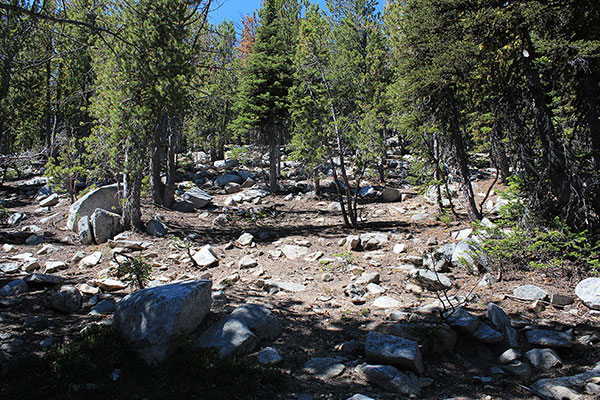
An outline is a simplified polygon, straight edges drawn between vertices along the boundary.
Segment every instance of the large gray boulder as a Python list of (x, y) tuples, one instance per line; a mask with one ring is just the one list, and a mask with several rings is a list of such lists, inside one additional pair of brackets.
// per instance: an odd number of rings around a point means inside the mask
[(212, 281), (198, 280), (170, 284), (141, 290), (125, 297), (117, 305), (113, 319), (113, 329), (131, 345), (141, 359), (150, 364), (155, 364), (163, 361), (175, 352), (179, 340), (182, 334), (193, 332), (209, 312), (211, 304), (211, 291)]
[(580, 300), (588, 307), (595, 310), (600, 310), (600, 278), (595, 277), (591, 277), (583, 280), (579, 282), (575, 289), (575, 293)]
[(237, 174), (232, 173), (228, 173), (220, 176), (215, 180), (215, 185), (219, 187), (224, 187), (226, 184), (231, 183), (241, 184), (243, 183), (243, 179)]
[(118, 194), (118, 188), (117, 184), (110, 185), (101, 187), (88, 193), (71, 205), (67, 222), (67, 228), (76, 232), (78, 232), (77, 223), (82, 216), (90, 216), (97, 209), (101, 209), (113, 212), (120, 213), (121, 207), (120, 200)]
[(93, 213), (90, 218), (90, 223), (95, 241), (98, 244), (104, 243), (111, 239), (123, 230), (123, 228), (120, 221), (121, 217), (120, 215), (106, 210), (98, 208)]
[(194, 187), (184, 193), (183, 197), (183, 201), (191, 203), (196, 209), (206, 207), (212, 200), (212, 196), (200, 188)]
[(417, 378), (413, 375), (403, 373), (393, 366), (385, 365), (377, 365), (359, 364), (355, 370), (359, 377), (371, 383), (382, 387), (386, 390), (413, 397), (419, 397), (421, 389)]
[(67, 285), (61, 287), (60, 291), (53, 294), (49, 296), (48, 300), (51, 308), (62, 313), (71, 313), (76, 312), (80, 310), (82, 305), (82, 296), (78, 289), (73, 286)]
[(370, 331), (367, 335), (365, 346), (365, 353), (368, 361), (377, 364), (389, 364), (409, 369), (422, 374), (424, 371), (422, 356), (417, 342), (412, 340), (397, 336), (387, 335), (374, 331)]
[(221, 357), (233, 356), (246, 354), (255, 350), (261, 341), (268, 341), (277, 338), (281, 333), (281, 328), (279, 323), (269, 309), (261, 305), (255, 304), (244, 304), (236, 309), (229, 315), (210, 327), (199, 336), (194, 343), (194, 347), (207, 348), (213, 348), (217, 349)]

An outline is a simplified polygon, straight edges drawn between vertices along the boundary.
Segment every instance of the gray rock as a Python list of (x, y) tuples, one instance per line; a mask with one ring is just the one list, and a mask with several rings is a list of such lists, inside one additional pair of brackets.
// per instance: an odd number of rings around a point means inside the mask
[(472, 334), (475, 339), (481, 342), (489, 344), (494, 344), (502, 342), (504, 339), (503, 334), (493, 329), (486, 324), (482, 322), (473, 334)]
[(382, 387), (386, 390), (409, 396), (419, 396), (421, 392), (421, 388), (416, 377), (401, 372), (395, 367), (387, 365), (375, 365), (359, 364), (356, 368), (357, 375), (363, 379), (371, 383)]
[(424, 369), (421, 352), (416, 341), (396, 336), (382, 334), (378, 332), (372, 331), (367, 334), (367, 338), (365, 344), (365, 353), (369, 362), (377, 363), (390, 364), (410, 369), (418, 373), (423, 373)]
[(26, 282), (22, 279), (18, 279), (9, 282), (0, 289), (0, 296), (16, 296), (22, 293), (27, 292), (28, 286)]
[(306, 289), (304, 285), (291, 282), (286, 282), (269, 279), (262, 281), (263, 285), (262, 288), (265, 290), (269, 290), (273, 288), (288, 292), (300, 292)]
[(517, 287), (513, 289), (513, 296), (521, 300), (528, 300), (532, 301), (539, 300), (543, 300), (549, 295), (546, 291), (534, 285), (528, 284)]
[(167, 231), (167, 226), (162, 222), (156, 219), (151, 219), (146, 225), (146, 233), (150, 235), (151, 236), (158, 237), (162, 237), (166, 235)]
[(104, 243), (111, 239), (123, 230), (121, 223), (121, 217), (120, 215), (103, 209), (97, 208), (90, 217), (90, 223), (95, 241), (99, 244)]
[(237, 240), (238, 243), (242, 246), (250, 246), (254, 241), (254, 237), (252, 234), (248, 233), (243, 233)]
[(192, 202), (188, 201), (178, 201), (174, 203), (173, 202), (172, 208), (175, 212), (176, 211), (184, 213), (190, 213), (194, 212), (196, 208)]
[(55, 275), (34, 273), (25, 277), (24, 280), (29, 286), (34, 287), (44, 287), (53, 286), (61, 284), (64, 280), (63, 278)]
[(586, 372), (571, 376), (541, 379), (532, 384), (532, 388), (542, 395), (554, 400), (575, 399), (579, 400), (584, 398), (578, 394), (571, 388), (576, 388), (581, 387), (594, 378), (600, 378), (600, 364), (598, 364), (591, 370)]
[(221, 170), (233, 168), (238, 165), (238, 161), (235, 159), (229, 159), (225, 160), (218, 160), (213, 163), (214, 168), (218, 170)]
[(54, 339), (52, 338), (46, 338), (39, 342), (41, 348), (44, 349), (46, 349), (54, 345)]
[(25, 219), (26, 215), (27, 214), (16, 212), (18, 213), (15, 213), (11, 214), (7, 221), (8, 224), (11, 225), (15, 225)]
[(256, 260), (252, 257), (249, 255), (245, 255), (245, 256), (241, 258), (238, 262), (239, 267), (243, 269), (256, 267), (258, 264), (257, 260)]
[(380, 282), (380, 274), (376, 272), (370, 273), (366, 273), (366, 272), (361, 274), (361, 276), (357, 279), (355, 283), (361, 285), (365, 285), (370, 283), (374, 283), (376, 284)]
[(101, 251), (97, 251), (80, 260), (78, 264), (80, 268), (86, 268), (91, 267), (97, 265), (100, 261), (102, 257), (102, 253)]
[(58, 194), (54, 193), (45, 198), (39, 202), (39, 206), (42, 207), (51, 207), (59, 203), (59, 199)]
[(77, 224), (79, 219), (85, 216), (90, 216), (97, 209), (101, 209), (113, 212), (120, 213), (121, 208), (120, 199), (118, 195), (118, 188), (116, 184), (112, 185), (104, 186), (88, 193), (72, 204), (69, 211), (69, 215), (67, 223), (67, 228), (76, 232), (77, 233), (78, 226)]
[(77, 229), (80, 243), (83, 245), (93, 244), (94, 242), (92, 227), (91, 228), (89, 216), (84, 216), (79, 219), (77, 225)]
[(521, 357), (521, 353), (518, 350), (510, 348), (512, 349), (509, 349), (504, 352), (499, 356), (498, 361), (503, 364), (507, 364), (511, 363)]
[(26, 239), (25, 243), (28, 245), (36, 246), (44, 242), (45, 239), (44, 236), (33, 234), (35, 235), (31, 235)]
[(575, 289), (575, 293), (580, 300), (588, 307), (595, 310), (600, 310), (600, 278), (596, 277), (592, 277), (583, 280), (578, 283)]
[(573, 304), (574, 300), (575, 299), (571, 296), (565, 295), (555, 293), (551, 295), (550, 299), (550, 303), (555, 306), (564, 306), (568, 305)]
[(361, 394), (356, 394), (351, 397), (345, 400), (374, 400), (374, 399), (365, 395)]
[(546, 370), (562, 364), (562, 362), (557, 354), (553, 350), (549, 349), (539, 349), (535, 348), (525, 353), (525, 356), (533, 366), (539, 369)]
[(186, 191), (182, 197), (183, 201), (186, 202), (191, 203), (195, 209), (203, 208), (209, 204), (212, 200), (212, 196), (200, 188), (195, 187), (187, 191)]
[(0, 265), (0, 271), (4, 274), (12, 274), (16, 273), (20, 271), (20, 265), (17, 263), (3, 263), (1, 264)]
[(294, 260), (305, 256), (308, 252), (309, 251), (307, 247), (295, 245), (285, 244), (287, 245), (282, 246), (281, 250), (285, 257), (291, 260)]
[(213, 253), (210, 245), (205, 245), (198, 251), (192, 255), (193, 260), (201, 267), (209, 267), (213, 265), (218, 263), (218, 259)]
[(473, 334), (477, 330), (481, 323), (479, 319), (474, 315), (462, 308), (449, 311), (444, 315), (446, 319), (445, 322), (449, 324), (453, 328), (461, 333), (468, 334)]
[(511, 364), (502, 366), (502, 369), (509, 374), (515, 377), (526, 384), (530, 380), (531, 376), (531, 367), (526, 363), (519, 361), (513, 361)]
[(60, 261), (49, 261), (45, 263), (44, 273), (47, 274), (51, 274), (56, 272), (60, 270), (68, 269), (68, 265), (64, 262)]
[(526, 334), (527, 342), (531, 345), (547, 347), (558, 348), (570, 348), (572, 344), (572, 332), (563, 332), (551, 330), (536, 329), (536, 330), (527, 331)]
[(270, 310), (263, 306), (256, 304), (251, 304), (247, 303), (237, 308), (229, 315), (210, 327), (197, 338), (194, 343), (194, 347), (207, 348), (216, 348), (222, 357), (246, 354), (253, 351), (259, 344), (260, 340), (272, 340), (278, 337), (281, 333), (281, 328), (277, 320)]
[(266, 347), (257, 353), (257, 358), (259, 363), (265, 365), (275, 365), (281, 362), (283, 359), (282, 357), (276, 349), (272, 347)]
[(312, 358), (307, 361), (304, 366), (304, 371), (310, 374), (315, 375), (321, 378), (325, 379), (329, 379), (334, 378), (340, 375), (345, 369), (345, 365), (341, 362), (345, 360), (340, 357), (319, 357), (317, 358)]
[(230, 173), (219, 176), (215, 181), (215, 185), (219, 187), (222, 187), (229, 183), (234, 183), (242, 185), (241, 184), (243, 183), (243, 179), (237, 174)]
[(488, 303), (486, 315), (487, 317), (492, 323), (503, 335), (505, 339), (510, 347), (518, 347), (518, 340), (517, 331), (512, 327), (509, 319), (505, 312), (500, 307), (493, 303)]
[(387, 202), (394, 202), (401, 201), (402, 199), (402, 194), (400, 190), (395, 188), (394, 188), (387, 187), (383, 189), (382, 196), (384, 201)]
[(381, 232), (370, 232), (368, 233), (364, 233), (360, 235), (360, 239), (361, 247), (365, 250), (373, 250), (378, 249), (382, 247), (387, 244), (389, 238), (388, 234)]
[(225, 193), (230, 194), (232, 194), (240, 192), (242, 189), (241, 185), (237, 183), (233, 182), (228, 182), (230, 183), (226, 183), (224, 186)]
[(211, 289), (212, 283), (208, 281), (188, 281), (144, 289), (126, 296), (117, 305), (113, 319), (113, 329), (129, 343), (140, 357), (146, 362), (152, 364), (164, 361), (175, 351), (181, 334), (193, 332), (203, 320), (210, 309), (211, 301)]
[(114, 312), (116, 308), (116, 304), (114, 300), (112, 299), (105, 299), (98, 302), (89, 313), (91, 315), (98, 316), (103, 315), (110, 314)]
[(489, 263), (489, 261), (481, 252), (481, 247), (475, 239), (471, 238), (467, 238), (460, 241), (456, 246), (452, 254), (451, 262), (455, 267), (464, 266), (469, 270), (475, 273), (486, 270)]
[(399, 323), (386, 326), (381, 329), (381, 333), (398, 336), (418, 342), (425, 356), (429, 356), (433, 357), (437, 356), (450, 355), (453, 353), (457, 340), (457, 333), (446, 324), (417, 323), (412, 322), (408, 323)]
[(382, 309), (395, 309), (401, 306), (401, 303), (397, 300), (389, 296), (381, 296), (376, 298), (373, 302), (372, 306), (375, 308)]
[(73, 313), (78, 311), (81, 309), (82, 301), (82, 296), (78, 289), (71, 285), (61, 287), (60, 291), (49, 296), (48, 300), (51, 308), (62, 313)]
[(410, 271), (409, 275), (418, 285), (428, 290), (434, 291), (450, 289), (452, 286), (452, 281), (446, 275), (432, 271), (424, 269), (417, 269)]

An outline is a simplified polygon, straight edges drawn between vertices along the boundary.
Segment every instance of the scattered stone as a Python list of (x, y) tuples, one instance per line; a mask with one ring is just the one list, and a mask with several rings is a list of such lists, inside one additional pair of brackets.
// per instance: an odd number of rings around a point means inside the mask
[(81, 308), (82, 302), (82, 298), (81, 294), (78, 289), (71, 285), (61, 287), (60, 291), (49, 296), (49, 304), (51, 308), (62, 313), (73, 313), (79, 311)]
[(402, 199), (402, 194), (400, 190), (395, 188), (394, 188), (387, 187), (383, 189), (382, 196), (384, 201), (387, 202), (394, 202), (401, 201)]
[(374, 400), (374, 399), (365, 395), (361, 394), (356, 394), (351, 397), (345, 400)]
[(479, 273), (479, 271), (485, 271), (489, 262), (489, 261), (481, 251), (481, 247), (478, 242), (470, 238), (466, 238), (459, 242), (454, 249), (451, 259), (452, 264), (456, 267), (465, 266), (470, 272)]
[(324, 282), (330, 282), (334, 280), (333, 276), (329, 273), (324, 273), (323, 275), (322, 273), (321, 280)]
[(381, 232), (371, 232), (369, 233), (364, 233), (360, 235), (360, 244), (363, 250), (373, 250), (381, 248), (388, 242), (389, 238), (388, 234)]
[(91, 267), (97, 265), (100, 261), (102, 257), (102, 253), (101, 251), (97, 251), (93, 253), (92, 254), (85, 257), (79, 261), (79, 268), (86, 268)]
[(549, 349), (539, 349), (535, 348), (525, 353), (525, 356), (533, 366), (539, 369), (546, 370), (562, 364), (562, 362), (557, 354), (553, 350)]
[(355, 370), (358, 376), (371, 383), (382, 387), (386, 390), (404, 395), (412, 396), (416, 397), (420, 395), (421, 389), (416, 378), (409, 374), (405, 374), (401, 372), (395, 367), (387, 365), (375, 365), (359, 364)]
[(526, 332), (527, 342), (532, 345), (556, 348), (570, 348), (572, 345), (572, 332), (565, 332), (550, 330), (537, 329), (535, 330), (531, 330)]
[(308, 248), (303, 246), (293, 245), (287, 244), (283, 246), (282, 246), (281, 250), (282, 252), (288, 259), (293, 260), (303, 257), (308, 253)]
[(476, 331), (472, 334), (475, 339), (484, 343), (491, 344), (501, 343), (504, 339), (503, 334), (493, 329), (484, 323), (480, 323), (480, 324)]
[(24, 280), (29, 286), (34, 287), (46, 287), (53, 286), (61, 284), (64, 280), (63, 278), (58, 276), (47, 274), (32, 273), (24, 278)]
[(195, 209), (199, 209), (207, 206), (212, 200), (212, 196), (200, 188), (194, 187), (184, 193), (182, 197), (183, 201), (190, 203)]
[(81, 293), (89, 295), (97, 295), (100, 291), (99, 287), (94, 287), (89, 285), (86, 283), (82, 283), (75, 286), (77, 287), (77, 288)]
[(52, 338), (46, 338), (41, 341), (40, 342), (39, 344), (42, 349), (46, 349), (53, 346), (54, 344), (54, 339)]
[(242, 246), (250, 246), (254, 241), (254, 237), (252, 234), (248, 233), (244, 233), (237, 239), (237, 243), (241, 245)]
[(402, 253), (406, 251), (406, 244), (402, 243), (398, 243), (393, 246), (393, 251), (395, 254), (399, 254)]
[(77, 233), (78, 222), (80, 218), (92, 215), (96, 209), (100, 209), (119, 213), (121, 208), (120, 199), (118, 195), (118, 188), (116, 184), (112, 185), (104, 186), (88, 193), (72, 204), (69, 211), (69, 215), (67, 223), (67, 228), (76, 232)]
[(457, 333), (444, 323), (440, 324), (425, 323), (407, 322), (383, 326), (380, 333), (398, 336), (418, 342), (421, 350), (427, 356), (433, 357), (440, 356), (447, 356), (452, 355), (457, 341)]
[(19, 212), (11, 214), (7, 221), (8, 224), (11, 225), (15, 225), (17, 224), (26, 218), (26, 215), (23, 213), (17, 213)]
[(507, 364), (511, 363), (521, 357), (521, 353), (517, 350), (512, 348), (507, 350), (499, 356), (498, 361), (502, 364)]
[(389, 296), (380, 296), (374, 300), (372, 305), (374, 308), (383, 309), (395, 309), (401, 306), (401, 303), (397, 300)]
[(65, 262), (59, 261), (50, 261), (45, 264), (44, 273), (47, 274), (56, 273), (54, 272), (68, 268), (68, 266)]
[(18, 279), (9, 282), (0, 289), (0, 296), (16, 296), (23, 293), (27, 292), (28, 286), (26, 282), (22, 279)]
[(203, 320), (210, 309), (211, 301), (211, 281), (188, 281), (140, 290), (125, 297), (117, 305), (113, 319), (113, 329), (127, 341), (144, 361), (150, 364), (162, 362), (175, 352), (181, 334), (193, 332)]
[(272, 347), (266, 347), (257, 353), (257, 358), (259, 363), (265, 365), (275, 365), (281, 362), (283, 359), (282, 357), (276, 349)]
[(591, 277), (583, 280), (578, 283), (575, 289), (575, 293), (578, 298), (588, 307), (594, 310), (600, 310), (600, 278), (595, 277)]
[(240, 259), (238, 263), (239, 267), (239, 268), (244, 269), (256, 267), (258, 264), (257, 260), (256, 260), (252, 257), (250, 255), (246, 255)]
[(39, 206), (42, 207), (51, 207), (58, 204), (59, 200), (58, 194), (54, 193), (45, 198), (39, 202)]
[(374, 283), (376, 284), (380, 282), (380, 274), (376, 272), (370, 273), (363, 272), (361, 275), (356, 281), (355, 283), (359, 285), (365, 285), (370, 283)]
[(519, 361), (513, 361), (511, 364), (502, 366), (502, 369), (509, 374), (515, 377), (521, 381), (526, 383), (530, 380), (531, 376), (531, 369), (529, 364)]
[(573, 304), (574, 300), (572, 296), (565, 295), (559, 294), (552, 294), (550, 298), (550, 303), (555, 306), (559, 306), (559, 307), (568, 305)]
[(434, 291), (450, 289), (452, 286), (452, 281), (446, 275), (432, 271), (424, 269), (416, 269), (409, 272), (410, 277), (419, 285), (424, 288), (428, 290)]
[(105, 299), (98, 302), (89, 313), (90, 315), (97, 316), (111, 314), (115, 311), (116, 307), (116, 302), (112, 299)]
[(21, 269), (26, 272), (29, 273), (34, 272), (32, 271), (36, 270), (40, 269), (40, 265), (37, 259), (32, 258), (24, 262)]
[(116, 279), (105, 278), (107, 279), (101, 279), (93, 280), (92, 283), (101, 289), (108, 292), (116, 291), (126, 289), (129, 285)]
[(550, 399), (561, 400), (567, 399), (570, 400), (580, 400), (584, 398), (572, 389), (584, 386), (589, 381), (600, 377), (600, 362), (592, 370), (575, 375), (555, 378), (549, 378), (541, 379), (532, 384), (532, 389), (533, 389), (542, 395)]
[(99, 244), (104, 243), (111, 239), (119, 233), (122, 232), (121, 215), (105, 210), (99, 208), (94, 211), (90, 217), (90, 223), (95, 241)]
[(534, 285), (528, 284), (517, 287), (513, 289), (513, 296), (521, 300), (528, 300), (532, 301), (539, 300), (543, 300), (549, 295), (546, 291)]
[(354, 340), (347, 341), (340, 344), (335, 347), (335, 349), (344, 353), (349, 354), (355, 354), (359, 352), (360, 350), (360, 343), (357, 341), (353, 339)]
[(379, 285), (374, 283), (369, 283), (366, 288), (369, 293), (379, 295), (385, 293), (386, 289), (385, 289)]
[(218, 263), (218, 258), (214, 254), (210, 245), (207, 244), (198, 251), (192, 255), (193, 260), (195, 261), (198, 266), (203, 267), (209, 267), (213, 265)]
[(31, 235), (26, 239), (25, 243), (28, 245), (35, 246), (39, 245), (43, 243), (45, 239), (44, 236), (38, 235)]
[(481, 323), (479, 319), (474, 315), (462, 308), (460, 308), (452, 311), (448, 311), (445, 315), (446, 321), (451, 327), (462, 333), (467, 334), (473, 334), (479, 327)]
[(263, 306), (256, 304), (247, 303), (238, 307), (229, 315), (210, 327), (199, 336), (194, 343), (194, 346), (202, 348), (216, 348), (222, 357), (243, 355), (252, 352), (259, 344), (260, 340), (272, 340), (278, 337), (281, 333), (281, 328), (277, 320), (270, 310)]
[(17, 263), (3, 263), (1, 264), (0, 265), (0, 271), (4, 274), (12, 274), (16, 273), (20, 271), (20, 265)]
[(219, 187), (222, 187), (230, 183), (235, 183), (239, 185), (243, 184), (243, 179), (237, 174), (232, 173), (228, 173), (220, 176), (215, 180), (215, 185)]
[(274, 288), (284, 291), (289, 292), (300, 292), (305, 289), (305, 285), (289, 282), (284, 282), (271, 279), (265, 280), (260, 280), (256, 283), (265, 290), (268, 291)]
[(487, 317), (492, 323), (503, 335), (505, 339), (510, 347), (518, 347), (518, 340), (517, 331), (512, 327), (509, 319), (505, 312), (500, 307), (493, 303), (489, 303), (487, 307), (487, 311), (486, 313)]
[(306, 256), (304, 259), (305, 261), (314, 262), (318, 260), (322, 257), (324, 256), (324, 254), (323, 252), (319, 250)]
[(365, 353), (369, 362), (395, 365), (412, 370), (418, 373), (424, 373), (424, 368), (422, 358), (417, 342), (397, 336), (382, 334), (371, 330), (367, 335), (365, 346)]
[(146, 225), (146, 233), (151, 236), (156, 237), (162, 237), (166, 235), (168, 229), (166, 225), (161, 221), (157, 219), (151, 219)]
[(342, 374), (345, 369), (345, 365), (341, 362), (345, 360), (340, 357), (319, 357), (317, 358), (312, 358), (307, 361), (304, 366), (304, 371), (310, 374), (315, 375), (321, 378), (326, 379), (331, 379), (336, 377)]

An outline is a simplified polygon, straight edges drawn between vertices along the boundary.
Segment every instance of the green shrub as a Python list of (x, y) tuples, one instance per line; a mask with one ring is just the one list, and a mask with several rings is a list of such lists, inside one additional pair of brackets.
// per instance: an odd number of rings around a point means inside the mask
[[(152, 267), (142, 255), (138, 255), (133, 257), (120, 253), (115, 253), (113, 256), (114, 261), (118, 264), (117, 271), (117, 275), (130, 284), (139, 289), (143, 289), (150, 278), (152, 271)], [(118, 259), (121, 257), (125, 258), (125, 261)]]

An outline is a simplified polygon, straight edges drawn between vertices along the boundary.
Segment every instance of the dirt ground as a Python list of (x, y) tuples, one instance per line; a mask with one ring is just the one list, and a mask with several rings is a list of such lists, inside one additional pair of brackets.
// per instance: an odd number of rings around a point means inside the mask
[[(360, 208), (365, 220), (358, 231), (345, 228), (340, 213), (328, 210), (331, 200), (302, 194), (288, 201), (285, 194), (268, 196), (259, 204), (224, 207), (225, 194), (214, 193), (213, 204), (206, 209), (187, 214), (155, 207), (146, 199), (143, 205), (143, 217), (145, 222), (160, 213), (169, 229), (166, 237), (156, 238), (143, 233), (131, 233), (130, 239), (149, 243), (143, 253), (154, 265), (152, 280), (165, 283), (189, 278), (211, 278), (215, 289), (221, 289), (226, 297), (216, 301), (203, 325), (209, 324), (241, 304), (248, 302), (264, 304), (274, 312), (283, 327), (283, 334), (272, 344), (284, 358), (279, 366), (288, 379), (279, 399), (296, 399), (302, 394), (311, 395), (313, 399), (345, 399), (359, 393), (378, 399), (395, 399), (399, 396), (360, 380), (353, 367), (365, 361), (364, 352), (344, 353), (337, 346), (352, 339), (364, 344), (367, 332), (400, 319), (439, 321), (439, 314), (422, 312), (418, 309), (437, 301), (437, 294), (430, 292), (416, 294), (407, 290), (406, 255), (420, 256), (446, 243), (454, 242), (452, 234), (469, 226), (466, 219), (444, 223), (436, 220), (434, 208), (420, 195), (411, 196), (401, 202), (361, 204)], [(66, 278), (69, 283), (78, 284), (109, 276), (110, 248), (108, 244), (81, 246), (65, 225), (70, 203), (64, 196), (58, 206), (41, 210), (34, 200), (15, 189), (18, 182), (8, 182), (0, 194), (11, 212), (24, 212), (28, 217), (15, 228), (21, 230), (33, 225), (42, 228), (45, 244), (34, 246), (15, 244), (10, 252), (0, 249), (0, 263), (11, 262), (10, 257), (27, 252), (38, 258), (42, 273), (46, 261), (65, 261), (69, 267), (56, 273)], [(561, 309), (549, 306), (532, 310), (530, 303), (516, 300), (511, 296), (513, 287), (530, 283), (540, 286), (550, 293), (573, 295), (574, 283), (561, 281), (540, 271), (511, 275), (489, 287), (476, 287), (480, 277), (470, 274), (463, 268), (455, 268), (449, 274), (456, 284), (450, 295), (474, 295), (466, 307), (478, 316), (484, 315), (488, 302), (495, 302), (512, 318), (526, 324), (548, 327), (573, 327), (576, 338), (597, 332), (600, 319), (579, 302)], [(454, 354), (449, 358), (425, 359), (425, 375), (434, 382), (423, 390), (422, 398), (433, 399), (462, 398), (467, 399), (537, 399), (513, 378), (493, 376), (489, 369), (497, 364), (497, 358), (506, 348), (501, 345), (484, 345), (460, 336)], [(47, 289), (39, 289), (23, 294), (21, 304), (0, 306), (0, 343), (6, 344), (22, 338), (22, 349), (14, 354), (42, 353), (39, 342), (51, 336), (57, 345), (68, 341), (85, 326), (111, 316), (95, 317), (88, 315), (91, 307), (85, 303), (93, 296), (85, 295), (83, 310), (74, 314), (59, 314), (46, 306)], [(373, 307), (374, 294), (363, 304), (355, 304), (344, 293), (345, 287), (357, 280), (356, 267), (365, 272), (378, 272), (386, 295), (399, 301), (401, 314)], [(545, 372), (534, 371), (532, 381), (540, 377), (561, 376), (579, 372), (597, 362), (600, 347), (576, 342), (571, 349), (558, 351), (564, 366)], [(305, 373), (302, 366), (312, 357), (323, 357), (333, 355), (345, 357), (346, 370), (334, 379), (322, 379)], [(386, 232), (390, 239), (381, 249), (372, 251), (349, 251), (337, 242), (351, 234), (361, 234), (367, 232)], [(197, 248), (209, 243), (220, 261), (217, 266), (201, 270), (185, 259), (186, 250), (177, 245), (184, 238)], [(256, 285), (258, 280), (268, 278), (303, 284), (306, 288), (300, 292), (266, 292)], [(323, 251), (323, 257), (313, 261), (288, 259), (278, 251), (285, 244), (309, 245), (308, 254)], [(100, 250), (104, 255), (97, 266), (81, 269), (71, 260), (81, 250), (87, 255)], [(245, 232), (254, 234), (256, 245), (245, 248), (234, 242)], [(240, 269), (237, 262), (245, 255), (251, 255), (259, 264), (254, 268)], [(60, 249), (52, 254), (36, 255), (47, 242)], [(230, 220), (225, 226), (214, 226), (213, 219), (224, 212)], [(0, 286), (26, 273), (0, 274)], [(391, 250), (396, 243), (405, 243), (406, 251), (397, 255)], [(126, 290), (105, 294), (119, 299), (130, 291)], [(479, 182), (478, 192), (484, 193), (491, 181)], [(38, 316), (44, 323), (26, 322), (30, 315)], [(427, 216), (416, 223), (410, 218), (419, 213)], [(490, 383), (481, 383), (476, 377), (493, 377)], [(49, 223), (41, 224), (40, 219), (57, 214)], [(260, 208), (252, 215), (243, 210)], [(255, 359), (255, 353), (247, 356)]]

